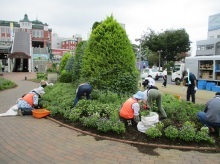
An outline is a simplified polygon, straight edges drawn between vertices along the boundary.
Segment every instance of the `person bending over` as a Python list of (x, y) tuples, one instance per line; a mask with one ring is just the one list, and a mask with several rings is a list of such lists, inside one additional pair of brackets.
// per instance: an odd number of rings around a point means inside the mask
[(75, 107), (78, 102), (82, 96), (86, 96), (87, 101), (88, 100), (91, 99), (91, 95), (90, 95), (92, 91), (92, 86), (88, 83), (82, 83), (84, 84), (80, 84), (76, 90), (76, 96), (73, 104), (72, 107)]
[(163, 119), (167, 118), (167, 115), (165, 111), (162, 106), (162, 95), (161, 91), (157, 90), (159, 89), (151, 88), (153, 89), (148, 89), (143, 92), (144, 94), (144, 100), (147, 104), (148, 108), (150, 108), (152, 110), (154, 102), (156, 102), (156, 106), (160, 112), (162, 116), (161, 119)]

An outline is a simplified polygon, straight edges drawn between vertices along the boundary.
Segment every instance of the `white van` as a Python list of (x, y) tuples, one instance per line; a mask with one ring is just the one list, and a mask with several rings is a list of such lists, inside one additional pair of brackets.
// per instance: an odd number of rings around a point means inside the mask
[(150, 75), (151, 75), (153, 79), (158, 80), (158, 79), (163, 77), (162, 74), (162, 72), (159, 72), (157, 68), (147, 68), (143, 70), (141, 74), (141, 76), (142, 80), (149, 76)]

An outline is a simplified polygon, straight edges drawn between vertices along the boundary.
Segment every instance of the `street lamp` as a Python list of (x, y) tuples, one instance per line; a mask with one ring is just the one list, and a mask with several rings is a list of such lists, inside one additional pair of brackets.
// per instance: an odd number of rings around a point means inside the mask
[(160, 61), (161, 53), (164, 51), (160, 50), (158, 51), (159, 55), (159, 72), (160, 70)]
[(141, 73), (141, 55), (142, 57), (141, 51), (142, 47), (141, 49), (141, 41), (143, 40), (139, 39), (135, 39), (136, 42), (138, 42), (139, 40), (140, 44), (139, 57), (139, 62), (138, 60), (139, 64), (139, 70)]

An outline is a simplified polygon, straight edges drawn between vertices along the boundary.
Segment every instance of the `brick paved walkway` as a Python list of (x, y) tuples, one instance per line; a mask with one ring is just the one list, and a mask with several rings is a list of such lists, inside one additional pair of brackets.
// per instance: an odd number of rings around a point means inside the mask
[[(174, 163), (172, 164), (180, 163), (184, 164), (188, 163), (197, 164), (220, 164), (220, 153), (209, 153), (193, 151), (183, 151), (172, 149), (150, 148), (145, 152), (141, 152), (134, 146), (128, 144), (106, 140), (98, 140), (91, 136), (83, 134), (59, 125), (47, 119), (37, 119), (31, 116), (25, 116), (23, 117), (17, 116), (11, 117), (0, 117), (0, 164), (30, 164), (52, 164), (81, 163), (79, 164), (95, 163), (99, 164), (106, 163), (112, 164), (119, 163), (128, 163), (167, 164)], [(24, 80), (25, 76), (28, 79), (35, 77), (35, 73), (5, 73), (3, 77), (13, 80), (18, 84), (18, 87), (0, 92), (0, 113), (6, 112), (10, 107), (14, 105), (17, 99), (23, 94), (38, 86), (38, 84)]]

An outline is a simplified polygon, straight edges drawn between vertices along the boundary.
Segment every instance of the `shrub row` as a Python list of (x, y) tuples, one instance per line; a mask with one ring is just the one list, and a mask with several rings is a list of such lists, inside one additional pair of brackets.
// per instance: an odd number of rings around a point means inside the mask
[[(72, 122), (80, 122), (84, 126), (96, 129), (103, 132), (107, 132), (111, 131), (119, 134), (125, 132), (126, 128), (123, 122), (120, 121), (118, 113), (119, 109), (121, 105), (130, 95), (119, 95), (115, 93), (108, 91), (93, 90), (92, 95), (92, 100), (80, 100), (77, 105), (73, 109), (71, 106), (75, 98), (75, 88), (77, 87), (72, 84), (66, 83), (58, 83), (54, 86), (45, 88), (46, 93), (45, 93), (40, 101), (44, 107), (51, 111), (51, 115), (53, 116), (57, 114), (61, 115), (67, 119)], [(163, 106), (168, 115), (168, 119), (163, 120), (163, 122), (154, 127), (147, 130), (146, 133), (148, 136), (153, 138), (160, 137), (163, 135), (172, 140), (179, 139), (186, 141), (197, 141), (195, 142), (205, 141), (210, 143), (214, 143), (214, 139), (209, 137), (208, 133), (200, 130), (203, 125), (199, 122), (196, 117), (196, 113), (204, 108), (204, 105), (196, 104), (179, 100), (172, 95), (164, 94), (163, 97)], [(145, 115), (149, 112), (145, 112), (142, 110), (140, 115)], [(152, 109), (156, 112), (158, 112), (155, 105)]]

